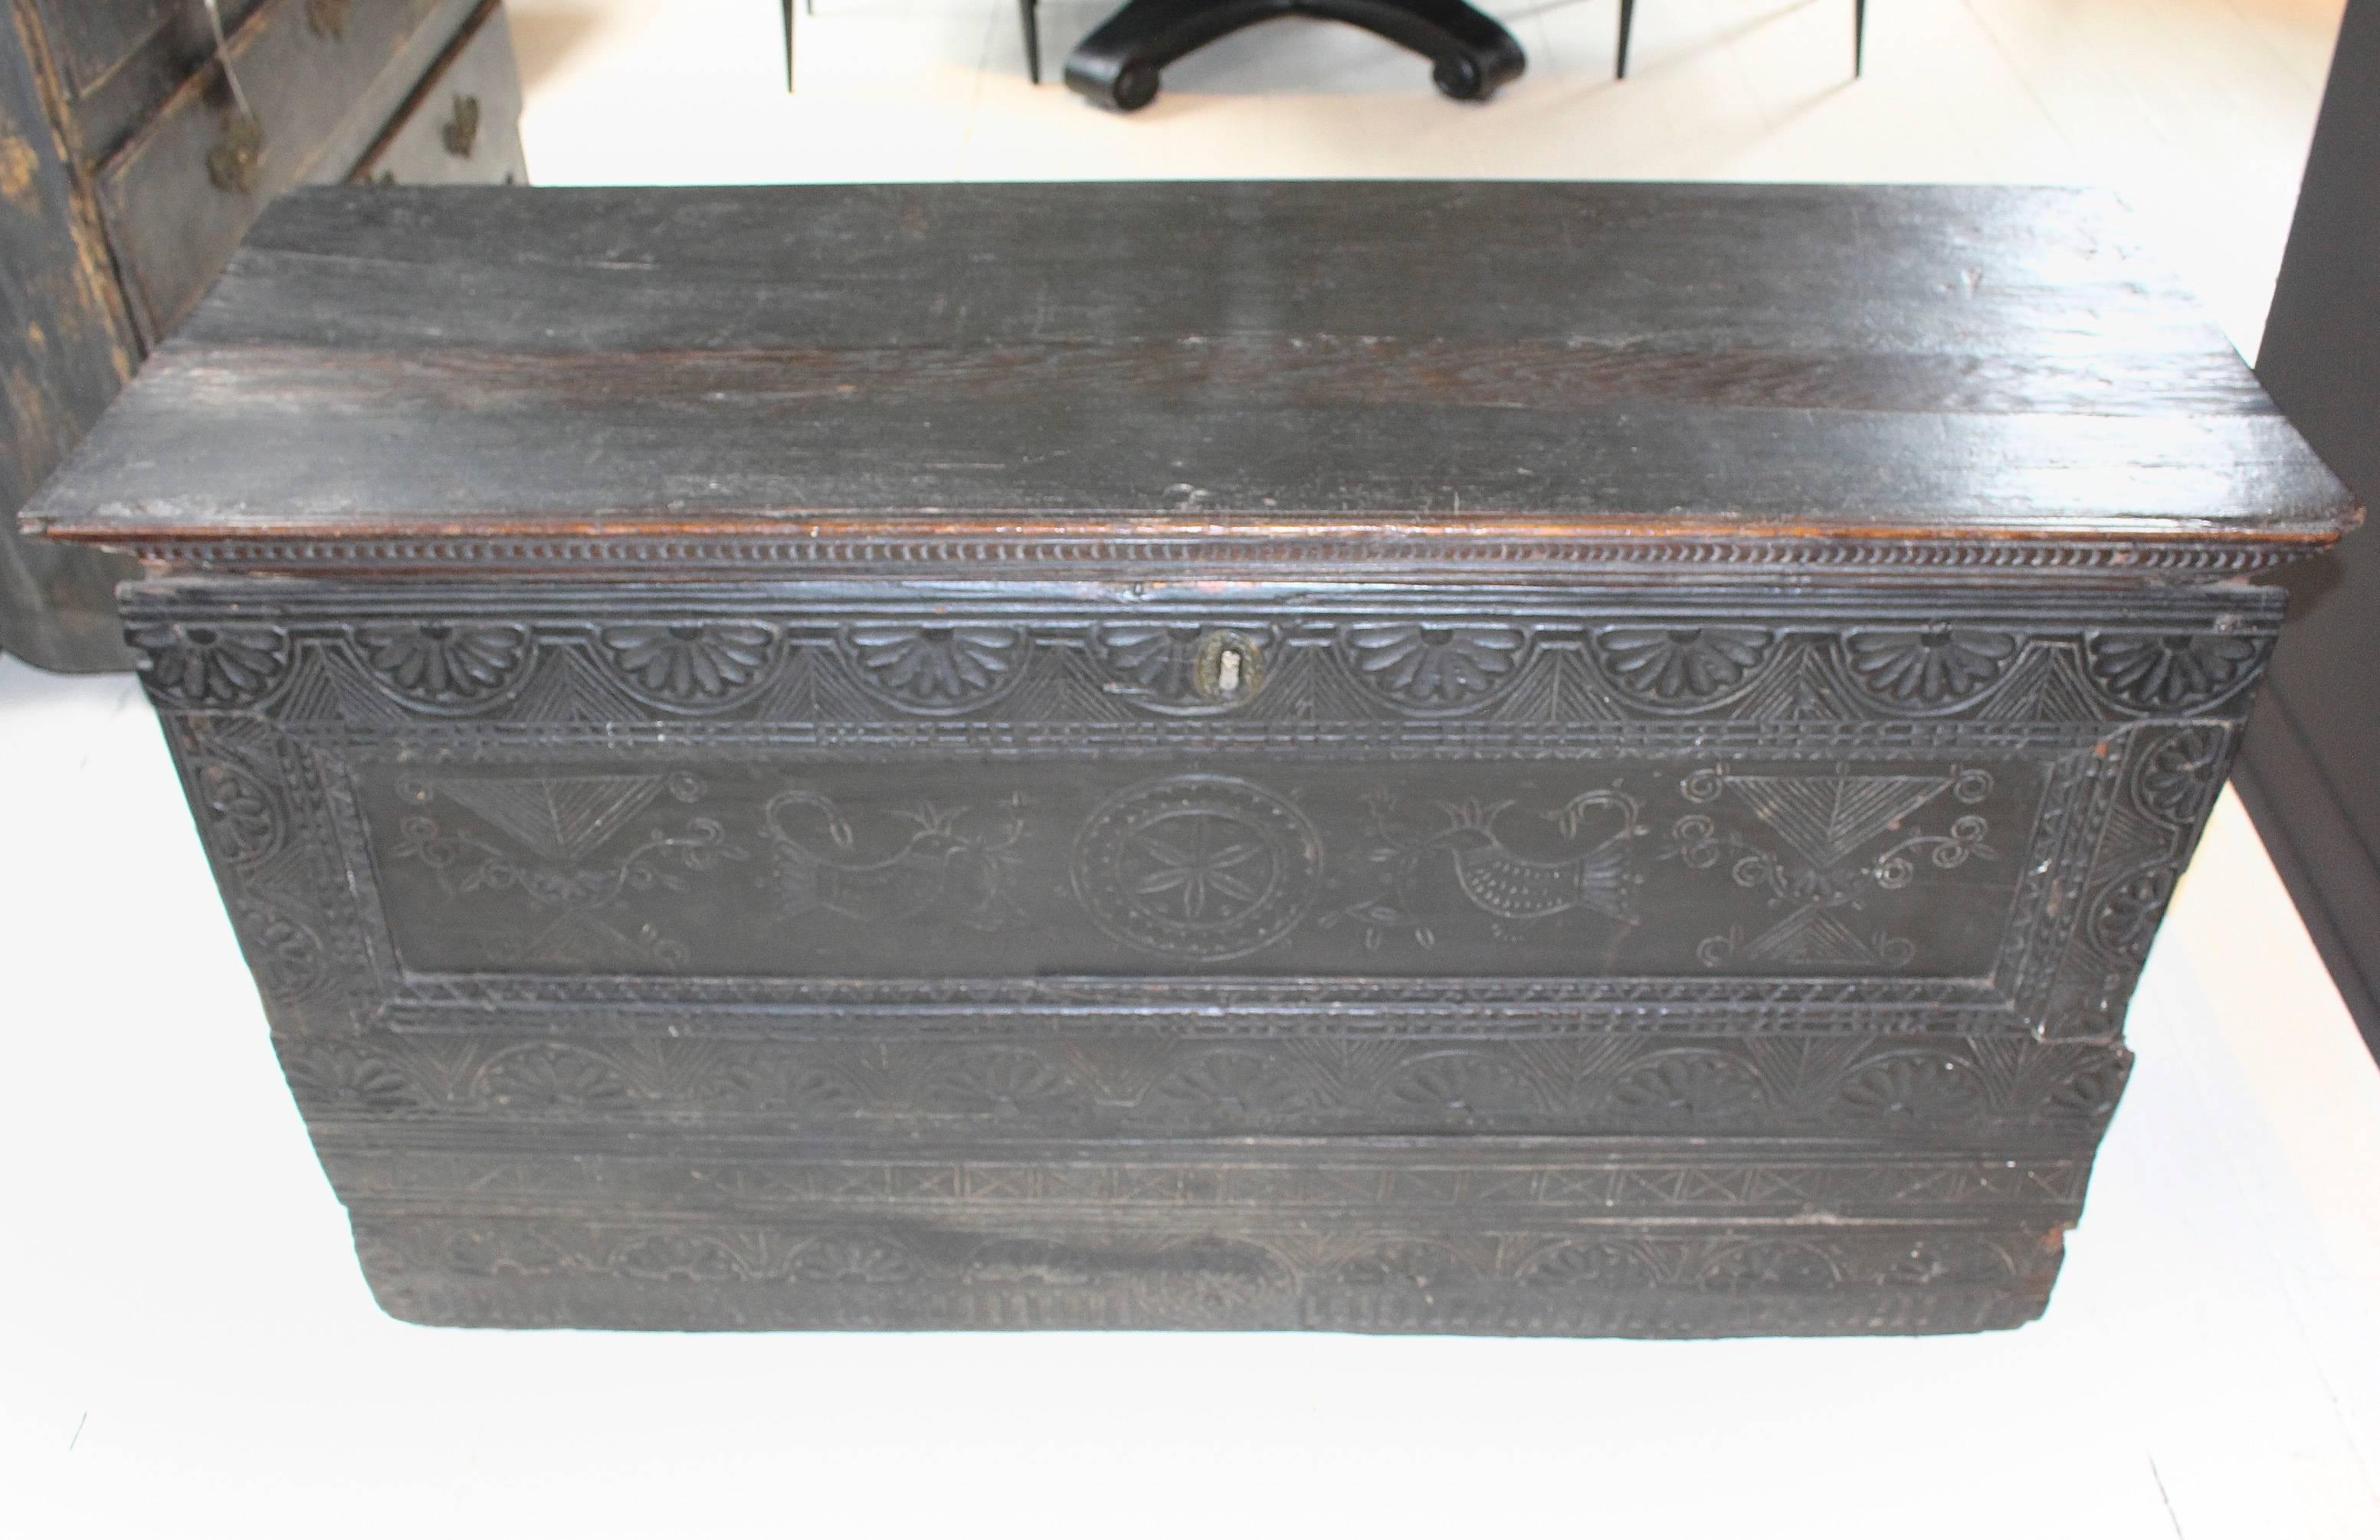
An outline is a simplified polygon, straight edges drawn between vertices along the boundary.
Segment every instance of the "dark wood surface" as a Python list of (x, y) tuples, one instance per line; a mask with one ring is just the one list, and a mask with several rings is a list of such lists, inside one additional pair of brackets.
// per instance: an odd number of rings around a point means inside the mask
[(1668, 1335), (1984, 1329), (2039, 1313), (2130, 1064), (2122, 1023), (2165, 907), (2228, 771), (2281, 607), (2252, 573), (2336, 533), (2348, 500), (2105, 203), (2067, 194), (1902, 189), (1354, 186), (320, 195), (286, 201), (40, 506), (78, 539), (126, 540), (160, 565), (127, 595), (131, 634), (290, 1081), (385, 1307), (435, 1324), (665, 1328), (1196, 1327)]
[[(2319, 560), (2281, 575), (2292, 593), (2291, 622), (2242, 753), (2239, 785), (2268, 847), (2368, 1042), (2380, 1053), (2380, 710), (2374, 710), (2374, 669), (2380, 657), (2380, 539), (2366, 529)], [(2365, 500), (2380, 491), (2380, 0), (2351, 0), (2346, 13), (2257, 366), (2265, 383), (2317, 450)]]
[(1373, 521), (1515, 520), (1577, 531), (1891, 540), (1995, 536), (2320, 542), (2342, 527), (2350, 502), (2169, 275), (2136, 249), (2122, 211), (2099, 195), (2027, 189), (1373, 184), (718, 189), (302, 190), (273, 207), (208, 301), (30, 513), (33, 523), (70, 539), (564, 529), (740, 530), (810, 520), (1092, 521), (1111, 514), (1232, 528), (1345, 515)]

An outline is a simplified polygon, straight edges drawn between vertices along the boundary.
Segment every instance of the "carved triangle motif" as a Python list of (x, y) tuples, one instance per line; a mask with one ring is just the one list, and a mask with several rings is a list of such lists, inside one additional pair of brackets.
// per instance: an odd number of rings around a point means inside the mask
[(1864, 843), (1938, 796), (1952, 784), (1947, 776), (1843, 775), (1830, 778), (1729, 775), (1726, 784), (1765, 823), (1778, 831), (1815, 866), (1829, 868)]
[(656, 775), (557, 777), (528, 779), (463, 778), (440, 782), (438, 791), (518, 840), (546, 860), (573, 863), (602, 845), (662, 791), (665, 779)]

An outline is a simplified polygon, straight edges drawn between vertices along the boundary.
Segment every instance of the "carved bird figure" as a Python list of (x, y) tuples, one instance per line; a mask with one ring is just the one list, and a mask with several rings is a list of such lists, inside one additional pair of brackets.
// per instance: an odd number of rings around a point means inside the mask
[(854, 829), (829, 798), (801, 788), (781, 793), (765, 806), (764, 819), (776, 849), (774, 892), (790, 916), (818, 910), (865, 922), (909, 920), (947, 898), (982, 909), (995, 898), (999, 873), (996, 850), (958, 831), (957, 823), (966, 808), (938, 809), (930, 803), (892, 816), (916, 826), (893, 847), (877, 854), (859, 854)]
[(1495, 831), (1498, 819), (1514, 806), (1510, 800), (1482, 806), (1476, 800), (1441, 805), (1451, 823), (1434, 841), (1451, 849), (1461, 887), (1475, 904), (1490, 914), (1507, 920), (1538, 919), (1582, 908), (1614, 918), (1630, 919), (1632, 880), (1628, 843), (1636, 832), (1637, 804), (1620, 793), (1596, 791), (1582, 794), (1560, 810), (1539, 815), (1559, 826), (1566, 837), (1575, 838), (1590, 808), (1603, 806), (1618, 809), (1621, 820), (1615, 831), (1587, 851), (1562, 859), (1546, 860), (1522, 855), (1506, 845)]

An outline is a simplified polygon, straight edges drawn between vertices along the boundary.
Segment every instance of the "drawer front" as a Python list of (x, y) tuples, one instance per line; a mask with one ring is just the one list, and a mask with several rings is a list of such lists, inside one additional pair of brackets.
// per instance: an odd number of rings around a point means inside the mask
[[(153, 52), (171, 58), (178, 66), (177, 77), (188, 74), (213, 54), (213, 41), (202, 0), (36, 0), (48, 38), (71, 91), (80, 96)], [(225, 30), (234, 30), (266, 0), (219, 0)]]
[[(208, 67), (215, 53), (215, 37), (200, 0), (35, 0), (44, 36), (61, 70), (77, 153), (92, 162), (111, 152), (191, 77)], [(268, 0), (220, 0), (220, 14), (226, 32), (235, 32)]]
[(151, 120), (99, 170), (98, 191), (132, 308), (152, 346), (198, 301), (266, 201), (309, 176), (317, 155), (419, 28), (447, 7), (446, 0), (364, 0), (325, 11), (310, 0), (266, 0), (230, 40), (228, 54), (252, 112), (241, 115), (220, 70), (205, 69), (183, 82)]
[(517, 127), (523, 101), (507, 20), (501, 7), (491, 4), (481, 9), (355, 169), (354, 180), (400, 184), (508, 184), (528, 180)]

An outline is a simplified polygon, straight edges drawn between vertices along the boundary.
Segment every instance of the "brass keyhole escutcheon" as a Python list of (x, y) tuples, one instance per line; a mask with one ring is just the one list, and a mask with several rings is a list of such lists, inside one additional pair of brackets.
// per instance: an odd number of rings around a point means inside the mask
[(1262, 683), (1264, 666), (1261, 649), (1253, 638), (1236, 632), (1225, 630), (1208, 633), (1200, 641), (1195, 663), (1195, 684), (1200, 698), (1214, 704), (1230, 704), (1244, 701), (1252, 697)]

